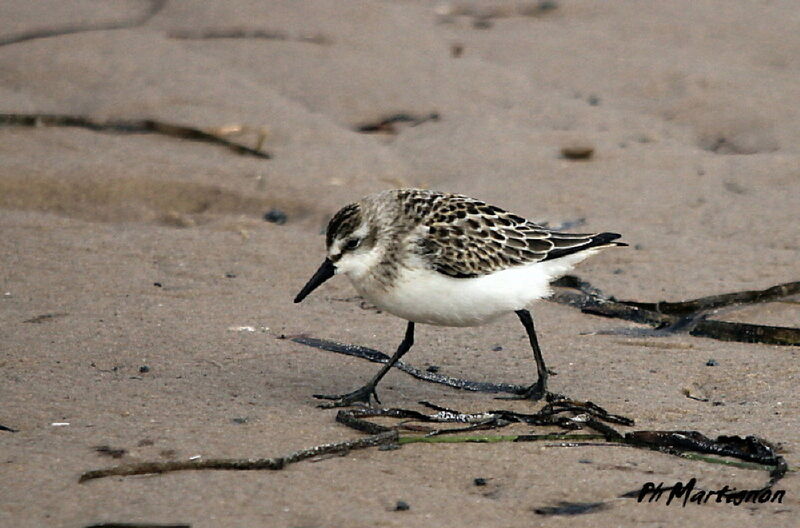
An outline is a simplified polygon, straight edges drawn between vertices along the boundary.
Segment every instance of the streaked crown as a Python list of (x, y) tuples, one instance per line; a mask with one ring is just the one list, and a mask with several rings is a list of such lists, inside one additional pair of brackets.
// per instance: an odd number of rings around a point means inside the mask
[(361, 206), (357, 203), (352, 203), (342, 208), (333, 216), (328, 225), (326, 236), (326, 246), (330, 249), (335, 239), (343, 239), (352, 234), (362, 221)]

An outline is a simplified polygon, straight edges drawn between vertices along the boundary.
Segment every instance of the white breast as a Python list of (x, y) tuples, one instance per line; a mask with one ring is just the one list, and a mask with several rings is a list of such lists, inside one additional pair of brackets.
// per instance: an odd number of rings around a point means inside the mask
[(373, 288), (367, 283), (351, 278), (355, 288), (363, 297), (380, 308), (399, 317), (415, 322), (447, 326), (477, 326), (491, 321), (505, 314), (525, 308), (533, 302), (551, 294), (549, 283), (570, 270), (575, 264), (591, 255), (595, 250), (589, 250), (561, 258), (508, 269), (475, 278), (453, 278), (435, 271), (421, 268), (403, 269), (391, 288)]

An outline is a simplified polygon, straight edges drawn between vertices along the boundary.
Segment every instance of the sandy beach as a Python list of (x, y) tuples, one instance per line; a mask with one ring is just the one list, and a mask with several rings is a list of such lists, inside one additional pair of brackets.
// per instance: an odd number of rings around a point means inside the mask
[[(423, 187), (473, 196), (539, 222), (580, 232), (618, 231), (631, 246), (607, 251), (581, 265), (575, 273), (613, 298), (655, 303), (752, 290), (800, 280), (800, 11), (792, 0), (448, 2), (409, 1), (8, 1), (0, 3), (0, 426), (0, 526), (79, 528), (118, 522), (205, 527), (492, 527), (797, 526), (800, 480), (792, 470), (775, 487), (787, 491), (782, 503), (677, 505), (639, 503), (623, 495), (651, 482), (669, 485), (695, 477), (700, 488), (758, 489), (768, 481), (767, 471), (712, 464), (625, 446), (564, 447), (544, 442), (410, 444), (394, 450), (365, 449), (298, 462), (278, 471), (181, 471), (159, 475), (117, 476), (78, 483), (84, 471), (137, 462), (279, 456), (308, 447), (365, 436), (335, 421), (336, 410), (318, 408), (312, 394), (350, 392), (372, 376), (378, 365), (300, 344), (284, 337), (302, 335), (393, 352), (403, 336), (404, 321), (364, 304), (344, 277), (334, 277), (299, 306), (291, 301), (325, 256), (324, 225), (339, 208), (371, 192), (400, 187)], [(632, 418), (636, 429), (761, 437), (775, 446), (792, 469), (800, 465), (800, 347), (706, 338), (588, 314), (563, 304), (543, 300), (532, 307), (554, 390)], [(475, 329), (418, 326), (414, 348), (403, 361), (463, 379), (524, 384), (534, 381), (535, 368), (523, 329), (514, 316)], [(383, 405), (426, 412), (420, 401), (472, 413), (496, 409), (532, 413), (543, 405), (425, 383), (395, 370), (379, 386)], [(774, 301), (705, 313), (716, 320), (798, 328), (800, 295)], [(547, 514), (563, 504), (598, 504), (577, 515)], [(515, 424), (500, 434), (538, 433), (558, 430)]]

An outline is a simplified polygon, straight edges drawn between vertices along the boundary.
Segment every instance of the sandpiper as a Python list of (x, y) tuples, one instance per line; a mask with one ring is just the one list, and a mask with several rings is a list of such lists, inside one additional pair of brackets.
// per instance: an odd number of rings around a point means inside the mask
[(578, 263), (604, 248), (628, 245), (614, 241), (621, 236), (615, 233), (577, 234), (550, 230), (497, 207), (462, 195), (417, 189), (397, 189), (372, 194), (342, 208), (329, 222), (326, 236), (327, 258), (294, 299), (297, 304), (328, 279), (337, 274), (345, 274), (361, 296), (379, 308), (408, 321), (404, 339), (393, 356), (366, 385), (350, 393), (339, 395), (314, 395), (321, 399), (332, 400), (327, 406), (335, 407), (369, 403), (372, 397), (379, 402), (375, 387), (393, 365), (410, 349), (413, 343), (415, 323), (457, 327), (482, 325), (514, 311), (526, 330), (537, 366), (538, 378), (522, 397), (536, 400), (547, 396), (548, 371), (544, 362), (528, 307), (532, 302), (551, 295), (550, 283), (568, 272)]

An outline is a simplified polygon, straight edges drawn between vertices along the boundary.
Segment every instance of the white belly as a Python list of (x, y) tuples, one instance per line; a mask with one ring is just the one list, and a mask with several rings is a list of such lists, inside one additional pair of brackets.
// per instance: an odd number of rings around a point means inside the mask
[(578, 262), (591, 255), (589, 251), (563, 258), (517, 267), (474, 278), (453, 278), (434, 271), (423, 269), (403, 269), (394, 285), (387, 290), (381, 288), (371, 289), (365, 284), (353, 281), (356, 290), (366, 299), (380, 308), (399, 317), (415, 322), (446, 326), (477, 326), (491, 321), (505, 314), (525, 308), (533, 302), (551, 294), (550, 281), (566, 273)]

